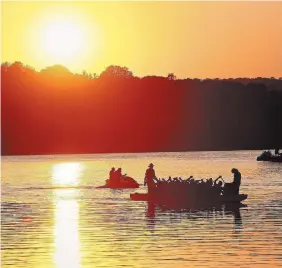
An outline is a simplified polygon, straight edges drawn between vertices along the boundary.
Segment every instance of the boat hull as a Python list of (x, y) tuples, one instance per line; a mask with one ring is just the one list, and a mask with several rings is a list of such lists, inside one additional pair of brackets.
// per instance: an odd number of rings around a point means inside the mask
[(278, 162), (282, 162), (282, 155), (273, 155), (270, 153), (265, 152), (261, 154), (261, 155), (257, 157), (257, 161), (263, 161)]
[(282, 156), (280, 157), (273, 157), (268, 161), (273, 162), (282, 162)]
[(130, 177), (126, 176), (121, 179), (121, 180), (117, 182), (113, 182), (109, 180), (106, 180), (106, 184), (102, 186), (96, 187), (98, 188), (102, 188), (119, 189), (130, 189), (139, 188), (139, 185), (137, 181)]
[(113, 185), (115, 186), (111, 185), (113, 186), (106, 185), (95, 187), (99, 189), (105, 188), (112, 189), (134, 189), (139, 188), (139, 185), (134, 185), (122, 184), (120, 185)]

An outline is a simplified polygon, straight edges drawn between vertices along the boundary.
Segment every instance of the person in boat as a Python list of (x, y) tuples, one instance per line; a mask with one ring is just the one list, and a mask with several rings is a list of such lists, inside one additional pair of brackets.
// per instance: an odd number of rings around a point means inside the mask
[(185, 180), (185, 182), (190, 184), (193, 178), (193, 176), (191, 176)]
[(208, 178), (210, 179), (207, 179), (206, 183), (209, 188), (212, 188), (213, 183), (213, 179), (212, 178)]
[(147, 170), (146, 171), (144, 181), (144, 186), (148, 185), (148, 194), (152, 194), (153, 190), (154, 192), (155, 185), (154, 178), (155, 180), (156, 176), (154, 168), (153, 169), (154, 165), (151, 163), (150, 163)]
[(109, 173), (109, 180), (112, 181), (114, 180), (114, 177), (115, 169), (113, 166)]
[(122, 175), (122, 170), (123, 169), (119, 168), (115, 171), (114, 176), (114, 181), (115, 183), (119, 183), (121, 181)]
[(239, 169), (234, 168), (233, 167), (231, 171), (234, 175), (234, 178), (232, 183), (234, 188), (234, 192), (237, 196), (239, 194), (239, 190), (241, 183), (241, 173), (237, 170)]
[(222, 185), (223, 187), (223, 183), (224, 182), (220, 181), (217, 180), (222, 179), (222, 176), (220, 176), (214, 180), (213, 189), (214, 187), (214, 192), (216, 195), (220, 195), (222, 192), (223, 188)]
[(113, 183), (114, 182), (115, 172), (115, 168), (114, 167), (110, 170), (109, 175), (109, 179), (106, 180), (106, 184), (109, 185)]
[(223, 190), (224, 195), (237, 195), (239, 194), (239, 190), (241, 183), (241, 173), (236, 168), (232, 168), (231, 172), (234, 174), (234, 178), (232, 183), (225, 183), (224, 186), (224, 192)]
[(215, 193), (218, 195), (221, 195), (222, 191), (222, 183), (223, 185), (222, 181), (218, 181), (220, 182), (214, 184)]

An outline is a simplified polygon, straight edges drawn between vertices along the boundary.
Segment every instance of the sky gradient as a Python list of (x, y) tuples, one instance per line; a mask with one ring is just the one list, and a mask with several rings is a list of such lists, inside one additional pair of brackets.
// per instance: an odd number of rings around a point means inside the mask
[[(165, 76), (172, 71), (179, 78), (189, 77), (194, 78), (261, 77), (282, 77), (282, 2), (134, 2), (63, 2), (59, 3), (45, 2), (4, 2), (2, 6), (2, 62), (7, 61), (11, 62), (19, 61), (32, 66), (39, 70), (44, 67), (56, 64), (62, 64), (74, 72), (80, 72), (84, 70), (99, 74), (108, 66), (113, 64), (129, 67), (136, 76), (155, 75)], [(70, 22), (78, 31), (81, 37), (81, 41), (75, 53), (64, 56), (47, 52), (45, 38), (47, 30), (55, 31), (64, 20)]]

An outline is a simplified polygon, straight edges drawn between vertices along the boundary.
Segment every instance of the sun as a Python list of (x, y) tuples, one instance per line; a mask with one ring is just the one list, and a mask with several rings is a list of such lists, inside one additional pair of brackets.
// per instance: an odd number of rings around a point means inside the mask
[(84, 45), (86, 41), (83, 32), (83, 27), (80, 27), (79, 24), (74, 21), (70, 20), (56, 20), (49, 23), (43, 31), (43, 39), (42, 41), (44, 50), (48, 55), (48, 57), (57, 62), (65, 63), (79, 56), (79, 54), (83, 53)]

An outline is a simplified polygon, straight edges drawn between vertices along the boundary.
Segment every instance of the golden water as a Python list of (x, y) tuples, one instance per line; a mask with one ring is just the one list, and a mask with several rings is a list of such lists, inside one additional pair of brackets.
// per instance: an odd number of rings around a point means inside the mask
[[(2, 267), (55, 268), (130, 267), (282, 267), (282, 163), (255, 162), (258, 151), (232, 152), (155, 153), (151, 154), (125, 154), (54, 156), (22, 156), (2, 158), (2, 197), (1, 219)], [(222, 175), (226, 181), (231, 180), (231, 167), (237, 167), (242, 174), (241, 192), (250, 195), (245, 202), (249, 207), (240, 209), (240, 218), (228, 210), (214, 211), (193, 211), (188, 212), (164, 211), (157, 207), (153, 213), (148, 211), (147, 202), (132, 202), (128, 195), (136, 190), (123, 190), (95, 189), (95, 186), (103, 185), (111, 167), (123, 167), (123, 172), (143, 183), (145, 170), (150, 162), (154, 163), (157, 177), (179, 176), (186, 177), (192, 175), (196, 178), (207, 178)], [(143, 186), (137, 191), (142, 192), (146, 190)]]

